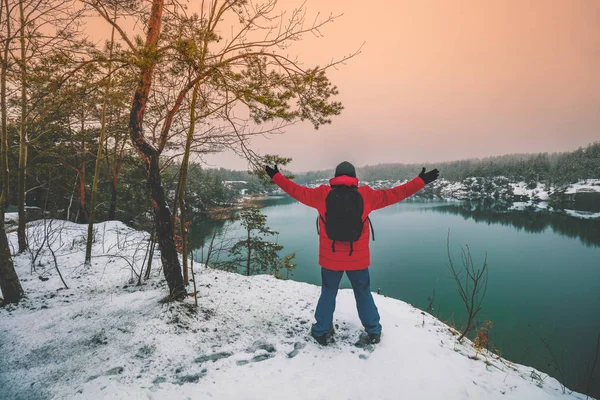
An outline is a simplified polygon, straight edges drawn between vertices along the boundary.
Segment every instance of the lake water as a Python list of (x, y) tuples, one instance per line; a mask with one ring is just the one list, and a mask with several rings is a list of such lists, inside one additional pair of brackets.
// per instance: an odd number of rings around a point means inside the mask
[[(586, 374), (586, 362), (592, 362), (600, 327), (600, 221), (579, 220), (562, 214), (530, 211), (509, 211), (505, 205), (438, 202), (412, 200), (394, 205), (371, 214), (376, 240), (371, 242), (372, 256), (371, 274), (372, 290), (380, 289), (381, 294), (402, 300), (425, 310), (429, 303), (426, 299), (435, 292), (433, 314), (446, 321), (453, 321), (459, 327), (464, 320), (463, 307), (448, 269), (447, 238), (450, 229), (450, 253), (456, 265), (461, 266), (460, 246), (469, 246), (476, 266), (482, 265), (486, 254), (489, 268), (489, 284), (478, 321), (489, 320), (493, 322), (490, 339), (508, 360), (533, 366), (554, 376), (552, 357), (542, 342), (543, 337), (559, 359), (564, 351), (564, 366), (568, 385), (573, 389)], [(278, 243), (284, 245), (285, 254), (295, 252), (297, 265), (291, 279), (320, 285), (320, 268), (317, 263), (316, 211), (286, 197), (265, 202), (263, 212), (267, 217), (267, 226), (279, 232)], [(242, 236), (239, 222), (228, 223), (203, 221), (194, 225), (195, 248), (201, 247), (208, 233), (217, 228), (221, 233), (226, 228), (229, 236)], [(594, 393), (600, 393), (600, 379), (596, 378)], [(350, 288), (349, 282), (345, 276), (341, 287)]]

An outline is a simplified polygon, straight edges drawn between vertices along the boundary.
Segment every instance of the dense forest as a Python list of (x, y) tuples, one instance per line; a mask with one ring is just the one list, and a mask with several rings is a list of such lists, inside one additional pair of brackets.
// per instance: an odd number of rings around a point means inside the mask
[[(561, 185), (574, 182), (580, 179), (600, 178), (600, 141), (572, 152), (508, 155), (479, 159), (460, 160), (428, 166), (440, 168), (442, 178), (453, 181), (459, 181), (469, 177), (487, 177), (504, 176), (514, 181), (539, 182)], [(46, 210), (47, 215), (86, 223), (88, 213), (87, 206), (91, 185), (89, 179), (83, 179), (85, 200), (80, 202), (79, 173), (72, 167), (82, 162), (77, 152), (67, 152), (57, 160), (55, 154), (37, 150), (37, 145), (31, 147), (30, 158), (35, 163), (28, 177), (27, 205)], [(116, 219), (129, 223), (141, 223), (151, 209), (145, 185), (141, 184), (145, 178), (143, 166), (133, 154), (127, 153), (121, 157), (116, 183), (114, 171), (109, 170), (109, 161), (105, 164), (106, 174), (100, 174), (98, 185), (98, 199), (96, 214), (99, 221)], [(189, 211), (198, 212), (207, 211), (213, 207), (231, 205), (240, 197), (241, 189), (247, 194), (260, 194), (272, 191), (275, 187), (266, 183), (254, 172), (217, 168), (206, 168), (192, 162), (189, 166), (187, 188), (184, 199)], [(380, 164), (356, 168), (359, 178), (364, 181), (391, 180), (413, 179), (421, 164)], [(180, 160), (173, 160), (163, 167), (163, 179), (168, 200), (173, 203), (181, 165)], [(293, 174), (297, 183), (306, 184), (333, 177), (333, 170)], [(12, 190), (8, 210), (15, 211), (17, 202), (16, 190)], [(10, 169), (10, 181), (14, 187), (17, 180), (17, 165)], [(94, 162), (92, 155), (88, 154), (87, 164)], [(224, 184), (224, 182), (246, 182), (242, 184)], [(17, 153), (10, 163), (16, 165)], [(11, 149), (19, 149), (16, 143)], [(141, 225), (147, 226), (148, 220)]]
[[(247, 160), (251, 170), (259, 172), (265, 162), (286, 163), (286, 159), (256, 153), (250, 139), (282, 132), (287, 125), (304, 120), (315, 128), (327, 123), (344, 108), (336, 98), (338, 90), (328, 78), (327, 70), (355, 56), (360, 51), (332, 58), (330, 62), (316, 67), (288, 55), (287, 46), (305, 35), (314, 35), (337, 18), (333, 15), (319, 15), (308, 22), (304, 6), (291, 10), (282, 23), (273, 2), (253, 4), (246, 1), (209, 2), (84, 0), (52, 1), (4, 0), (0, 1), (0, 286), (5, 302), (18, 302), (23, 293), (14, 269), (4, 223), (6, 210), (18, 211), (18, 254), (28, 251), (27, 222), (30, 205), (45, 211), (47, 215), (88, 224), (85, 264), (90, 264), (95, 222), (110, 219), (144, 218), (152, 221), (171, 300), (185, 298), (185, 283), (175, 241), (176, 224), (185, 232), (186, 209), (201, 208), (228, 201), (229, 193), (221, 188), (221, 172), (205, 172), (189, 165), (207, 154), (230, 150)], [(91, 38), (87, 25), (91, 20), (101, 25), (100, 37)], [(254, 35), (265, 35), (265, 39), (257, 42)], [(188, 181), (195, 181), (195, 188), (187, 187)], [(234, 28), (228, 21), (239, 21)]]
[[(471, 159), (431, 164), (403, 164), (397, 163), (358, 167), (357, 174), (361, 180), (367, 181), (384, 180), (402, 180), (414, 178), (423, 166), (440, 169), (440, 178), (452, 181), (460, 181), (469, 177), (487, 177), (504, 176), (514, 181), (539, 182), (560, 185), (574, 182), (581, 179), (600, 178), (600, 142), (596, 142), (571, 152), (528, 154), (512, 154), (480, 159)], [(317, 171), (296, 174), (296, 181), (300, 183), (314, 182), (321, 179), (329, 179), (333, 174), (333, 170)]]

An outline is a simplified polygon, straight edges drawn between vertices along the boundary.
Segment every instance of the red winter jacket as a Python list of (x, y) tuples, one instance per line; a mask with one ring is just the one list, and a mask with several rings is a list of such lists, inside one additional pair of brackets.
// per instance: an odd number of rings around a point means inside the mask
[[(365, 221), (362, 233), (358, 241), (353, 243), (353, 252), (350, 256), (350, 244), (346, 242), (335, 242), (335, 253), (332, 249), (332, 241), (326, 236), (324, 222), (319, 217), (319, 265), (327, 269), (339, 271), (364, 269), (370, 266), (370, 251), (369, 247), (370, 235), (369, 222)], [(281, 173), (276, 173), (273, 180), (282, 190), (295, 199), (308, 206), (317, 209), (319, 215), (325, 218), (326, 204), (326, 198), (333, 185), (358, 186), (358, 179), (343, 175), (330, 179), (330, 185), (322, 185), (316, 188), (309, 188), (299, 185), (284, 177)], [(363, 221), (373, 211), (396, 203), (416, 193), (426, 185), (421, 178), (417, 177), (408, 183), (386, 190), (375, 190), (368, 186), (358, 187), (358, 191), (362, 195), (364, 204)]]

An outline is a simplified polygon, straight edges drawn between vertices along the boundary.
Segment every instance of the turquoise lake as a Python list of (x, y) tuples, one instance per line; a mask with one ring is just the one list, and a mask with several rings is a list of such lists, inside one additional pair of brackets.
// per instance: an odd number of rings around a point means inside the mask
[[(587, 376), (586, 363), (592, 362), (600, 327), (600, 221), (576, 219), (560, 213), (533, 211), (511, 211), (504, 205), (475, 203), (410, 200), (371, 213), (376, 240), (371, 242), (372, 257), (371, 272), (372, 291), (380, 290), (381, 294), (402, 300), (424, 310), (429, 304), (428, 297), (434, 297), (432, 314), (459, 327), (464, 321), (464, 309), (448, 269), (447, 237), (450, 230), (450, 254), (456, 266), (461, 266), (460, 247), (469, 246), (475, 266), (482, 266), (486, 255), (489, 271), (489, 283), (478, 321), (489, 320), (494, 323), (489, 338), (508, 360), (532, 366), (554, 376), (558, 376), (550, 353), (542, 342), (543, 337), (559, 360), (563, 358), (567, 385), (574, 389)], [(267, 225), (278, 233), (277, 242), (283, 245), (285, 254), (295, 252), (297, 265), (290, 279), (320, 285), (320, 268), (317, 263), (316, 211), (286, 197), (265, 201), (262, 210), (267, 217)], [(214, 229), (231, 237), (240, 237), (244, 234), (238, 222), (204, 221), (194, 223), (192, 240), (195, 248), (202, 248)], [(596, 376), (593, 392), (600, 393), (600, 380)], [(344, 275), (341, 288), (350, 288), (349, 282)]]

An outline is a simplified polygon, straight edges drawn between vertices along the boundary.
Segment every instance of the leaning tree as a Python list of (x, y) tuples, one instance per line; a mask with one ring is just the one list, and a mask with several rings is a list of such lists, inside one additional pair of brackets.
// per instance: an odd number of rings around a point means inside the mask
[[(338, 93), (324, 72), (329, 68), (352, 57), (355, 53), (321, 67), (303, 67), (300, 60), (289, 56), (289, 45), (308, 34), (319, 35), (319, 30), (336, 18), (331, 15), (308, 22), (304, 6), (291, 10), (280, 10), (276, 0), (268, 0), (262, 3), (245, 0), (219, 0), (196, 2), (152, 0), (151, 4), (136, 2), (119, 2), (117, 8), (134, 27), (132, 21), (137, 15), (144, 28), (145, 39), (135, 36), (113, 17), (115, 1), (99, 0), (83, 1), (117, 31), (139, 73), (131, 108), (128, 130), (131, 141), (144, 162), (165, 278), (169, 286), (171, 299), (182, 299), (186, 292), (175, 244), (172, 213), (168, 206), (161, 178), (160, 156), (180, 134), (185, 136), (185, 124), (203, 124), (203, 128), (219, 123), (229, 128), (205, 141), (214, 147), (215, 141), (244, 155), (257, 167), (259, 159), (250, 147), (248, 139), (254, 135), (275, 132), (284, 125), (300, 120), (308, 120), (316, 127), (331, 122), (330, 117), (341, 113), (342, 105), (331, 98)], [(197, 87), (194, 121), (189, 121), (190, 97)], [(198, 132), (211, 132), (211, 129), (198, 129)]]

